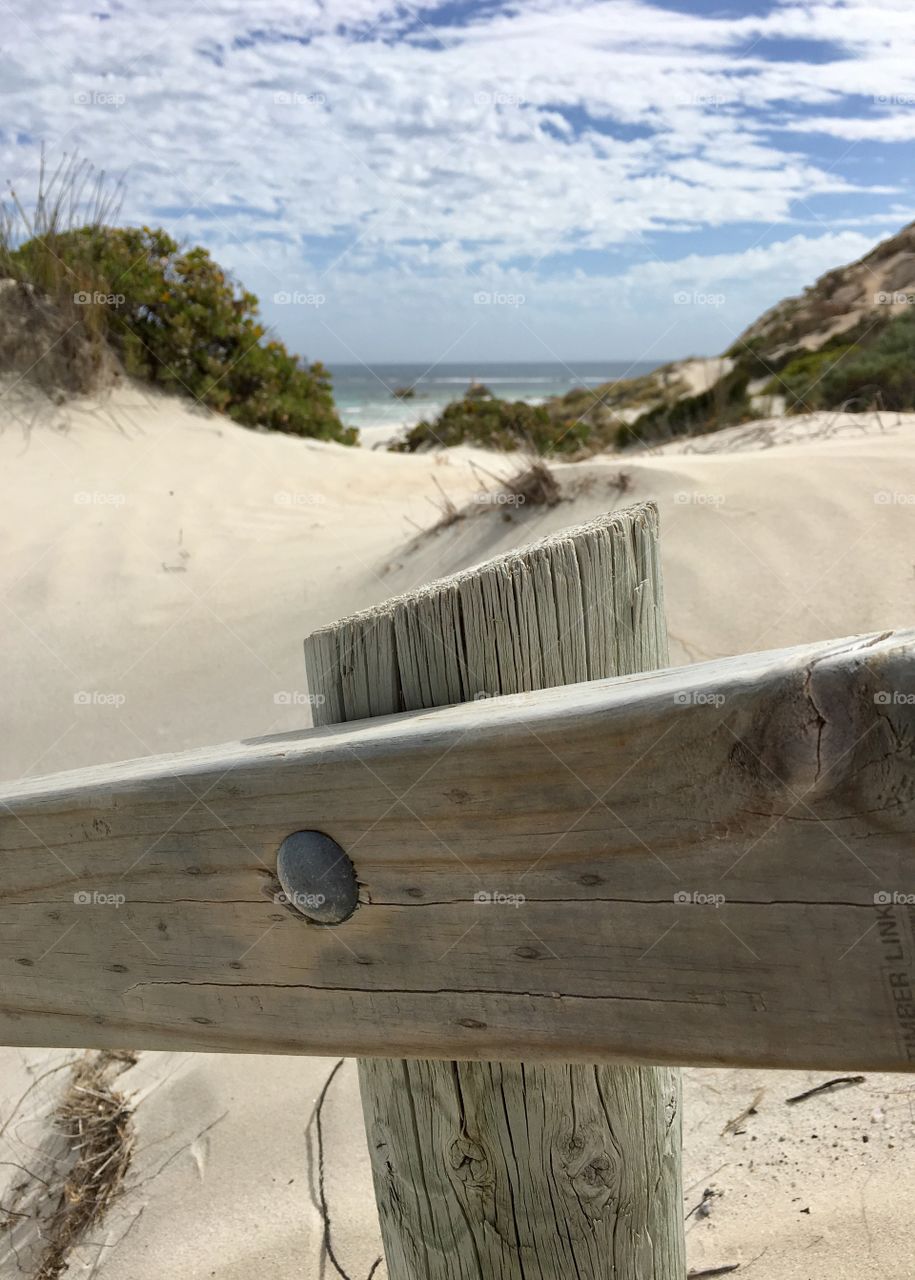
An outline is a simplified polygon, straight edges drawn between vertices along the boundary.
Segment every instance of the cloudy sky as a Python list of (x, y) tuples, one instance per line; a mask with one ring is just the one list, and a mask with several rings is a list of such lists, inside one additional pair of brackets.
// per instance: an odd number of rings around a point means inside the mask
[(160, 224), (180, 238), (203, 243), (261, 297), (265, 316), (295, 349), (327, 361), (663, 358), (720, 351), (761, 310), (915, 218), (915, 0), (458, 0), (420, 5), (363, 0), (0, 0), (0, 171), (27, 192), (42, 140), (51, 158), (73, 150), (128, 181), (123, 220)]

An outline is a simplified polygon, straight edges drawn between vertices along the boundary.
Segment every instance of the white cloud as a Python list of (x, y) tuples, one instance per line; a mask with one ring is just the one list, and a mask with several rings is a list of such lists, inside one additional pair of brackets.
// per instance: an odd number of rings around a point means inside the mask
[[(840, 117), (812, 117), (786, 126), (790, 131), (802, 133), (823, 133), (834, 137), (856, 141), (905, 142), (915, 142), (915, 117), (910, 111), (906, 114), (895, 114), (879, 116), (873, 119), (851, 119)], [(894, 105), (900, 98), (900, 94), (893, 97), (886, 97), (882, 100)], [(906, 97), (911, 106), (915, 106), (915, 91)]]
[[(425, 275), (389, 266), (366, 274), (355, 255), (324, 277), (279, 254), (270, 262), (270, 273), (285, 280), (284, 289), (307, 295), (319, 288), (327, 303), (321, 307), (277, 308), (269, 301), (276, 288), (250, 258), (234, 264), (260, 288), (268, 320), (286, 325), (306, 352), (331, 350), (336, 361), (402, 359), (399, 334), (414, 333), (411, 358), (435, 361), (447, 349), (452, 360), (473, 359), (482, 351), (492, 359), (599, 359), (611, 356), (638, 361), (723, 350), (762, 311), (786, 294), (798, 292), (834, 265), (861, 257), (873, 244), (872, 236), (849, 230), (810, 236), (801, 234), (739, 252), (687, 255), (672, 261), (646, 260), (593, 274), (559, 271), (545, 278), (534, 270), (504, 269), (496, 263), (473, 273), (430, 256)], [(479, 291), (524, 298), (519, 306), (478, 306), (473, 299)], [(677, 298), (686, 291), (689, 304)]]
[[(407, 10), (395, 0), (158, 0), (113, 0), (102, 22), (82, 0), (58, 0), (52, 9), (12, 0), (11, 36), (3, 54), (5, 120), (18, 123), (0, 136), (0, 161), (12, 177), (33, 166), (38, 138), (52, 151), (77, 148), (101, 167), (129, 173), (128, 218), (159, 223), (204, 243), (269, 295), (292, 273), (311, 278), (350, 270), (353, 287), (380, 292), (399, 280), (429, 305), (462, 292), (468, 270), (506, 272), (515, 263), (551, 260), (528, 277), (549, 293), (557, 256), (603, 255), (589, 270), (606, 299), (607, 255), (642, 253), (658, 233), (795, 223), (816, 201), (895, 189), (864, 184), (846, 164), (820, 159), (810, 149), (810, 129), (849, 141), (907, 141), (904, 112), (877, 105), (877, 96), (915, 94), (915, 16), (898, 0), (779, 3), (767, 17), (712, 18), (667, 11), (641, 0), (531, 0), (447, 29), (430, 25), (435, 9)], [(833, 42), (837, 57), (773, 62), (772, 43), (780, 38)], [(589, 296), (586, 275), (568, 277), (579, 300)]]

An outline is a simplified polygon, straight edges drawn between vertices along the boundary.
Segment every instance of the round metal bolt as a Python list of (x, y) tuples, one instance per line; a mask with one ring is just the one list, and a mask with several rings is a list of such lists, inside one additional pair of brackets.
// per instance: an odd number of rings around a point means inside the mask
[(359, 897), (354, 865), (341, 847), (323, 832), (302, 830), (292, 833), (284, 839), (278, 851), (277, 874), (286, 903), (314, 922), (329, 925), (341, 923), (354, 912)]

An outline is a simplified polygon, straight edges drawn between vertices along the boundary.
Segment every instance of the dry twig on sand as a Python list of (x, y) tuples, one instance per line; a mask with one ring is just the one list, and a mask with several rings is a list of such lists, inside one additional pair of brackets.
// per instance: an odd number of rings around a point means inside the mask
[(727, 1123), (721, 1132), (721, 1137), (731, 1133), (736, 1134), (743, 1122), (751, 1116), (756, 1114), (760, 1103), (765, 1093), (765, 1088), (760, 1088), (755, 1095), (751, 1103), (738, 1115), (729, 1121)]
[(863, 1083), (866, 1078), (862, 1075), (836, 1077), (799, 1094), (790, 1097), (785, 1100), (787, 1105), (793, 1105), (806, 1100), (821, 1093), (839, 1088)]
[[(306, 1128), (306, 1133), (313, 1123), (315, 1129), (317, 1153), (317, 1178), (318, 1208), (322, 1219), (323, 1233), (323, 1243), (325, 1254), (342, 1280), (353, 1280), (337, 1258), (333, 1245), (331, 1216), (327, 1200), (325, 1185), (325, 1169), (323, 1123), (323, 1110), (331, 1084), (344, 1063), (345, 1059), (339, 1059), (326, 1079)], [(379, 1256), (372, 1265), (365, 1280), (371, 1280), (384, 1259)]]

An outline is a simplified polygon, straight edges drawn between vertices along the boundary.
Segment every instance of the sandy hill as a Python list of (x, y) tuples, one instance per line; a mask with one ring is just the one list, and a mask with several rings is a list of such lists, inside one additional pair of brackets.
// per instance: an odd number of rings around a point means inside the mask
[[(910, 313), (915, 297), (915, 224), (911, 224), (879, 244), (858, 261), (831, 269), (799, 295), (780, 301), (749, 326), (721, 356), (671, 361), (648, 374), (589, 389), (576, 389), (550, 402), (551, 416), (564, 427), (584, 419), (603, 440), (621, 446), (705, 433), (762, 415), (804, 408), (807, 387), (822, 394), (830, 388), (822, 382), (832, 363), (846, 359), (846, 343), (862, 350), (874, 344), (892, 319)], [(854, 390), (858, 409), (887, 404), (901, 409), (898, 398), (884, 398), (888, 374), (876, 365)], [(838, 390), (834, 399), (812, 407), (840, 407), (847, 396)], [(825, 355), (822, 364), (808, 361), (813, 352)], [(907, 387), (904, 407), (915, 406)]]
[(915, 226), (915, 222), (881, 242), (861, 259), (827, 272), (801, 294), (784, 300), (766, 312), (741, 334), (737, 344), (749, 345), (775, 361), (796, 350), (817, 350), (832, 338), (851, 329), (871, 315), (900, 314), (915, 298)]
[[(405, 457), (251, 432), (177, 402), (122, 387), (105, 402), (77, 401), (65, 408), (6, 397), (0, 434), (4, 601), (2, 777), (8, 778), (300, 727), (308, 722), (301, 644), (306, 632), (342, 614), (613, 507), (651, 496), (661, 509), (664, 565), (675, 663), (913, 623), (915, 587), (910, 537), (915, 496), (915, 416), (822, 416), (753, 424), (631, 458), (603, 457), (553, 468), (563, 498), (557, 505), (508, 507), (484, 499), (497, 483), (479, 471), (515, 471), (516, 460), (462, 450)], [(116, 1080), (134, 1108), (135, 1154), (121, 1194), (106, 1218), (69, 1256), (72, 1276), (246, 1280), (259, 1272), (316, 1280), (338, 1274), (322, 1252), (322, 1219), (316, 1208), (314, 1103), (334, 1064), (326, 1060), (145, 1053)], [(860, 1280), (861, 1275), (908, 1278), (913, 1270), (908, 1215), (912, 1172), (913, 1090), (904, 1077), (870, 1077), (862, 1084), (788, 1108), (784, 1099), (823, 1079), (804, 1073), (689, 1071), (686, 1078), (686, 1211), (708, 1205), (688, 1218), (689, 1261), (695, 1269), (740, 1263), (739, 1274), (771, 1280)], [(0, 1092), (0, 1276), (35, 1275), (62, 1157), (53, 1122), (72, 1054), (3, 1050)], [(353, 1068), (347, 1063), (330, 1087), (324, 1118), (326, 1188), (337, 1254), (352, 1280), (366, 1278), (380, 1250)], [(459, 514), (436, 529), (445, 493)]]

